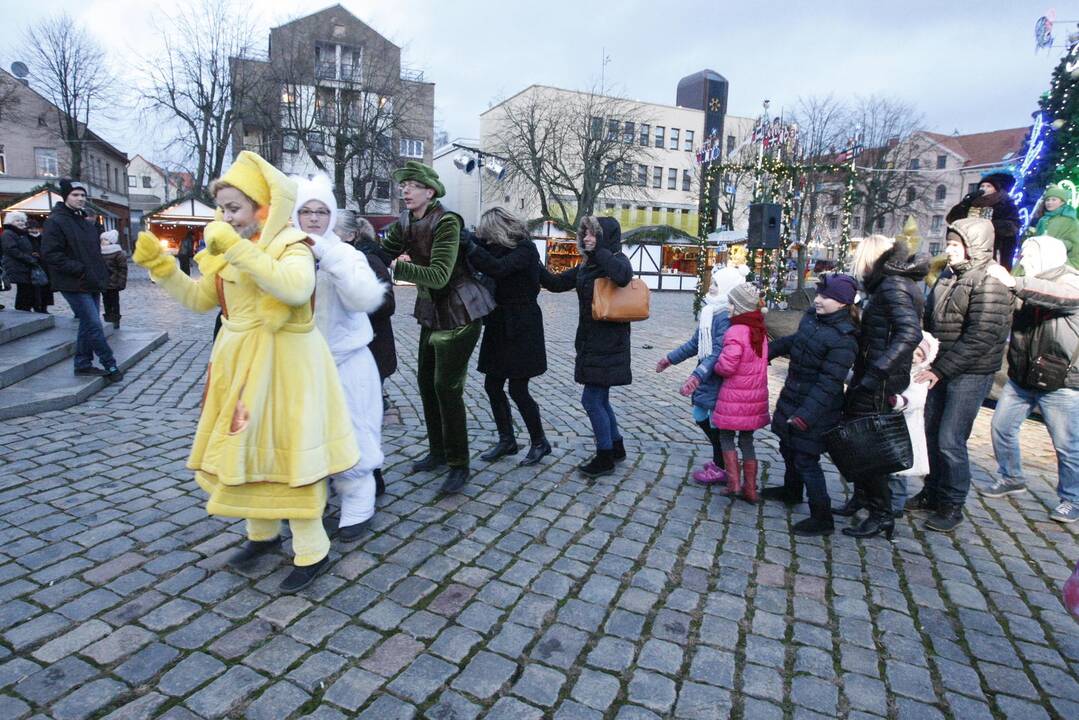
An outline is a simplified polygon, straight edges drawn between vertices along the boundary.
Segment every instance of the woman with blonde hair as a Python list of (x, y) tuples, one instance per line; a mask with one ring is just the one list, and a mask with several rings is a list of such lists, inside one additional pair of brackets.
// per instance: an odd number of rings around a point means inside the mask
[(538, 405), (528, 391), (529, 380), (546, 372), (547, 367), (542, 313), (538, 304), (540, 264), (539, 255), (526, 226), (521, 220), (503, 208), (495, 207), (483, 213), (474, 237), (463, 234), (462, 245), (472, 266), (495, 280), (495, 309), (483, 319), (484, 330), (479, 355), (478, 370), (486, 376), (484, 387), (489, 399), (498, 434), (498, 443), (479, 457), (489, 462), (518, 451), (509, 403), (504, 388), (508, 381), (509, 393), (522, 417), (530, 437), (530, 448), (519, 465), (533, 465), (552, 451), (543, 429)]
[(208, 514), (245, 519), (248, 543), (228, 560), (231, 566), (244, 570), (280, 545), (280, 520), (289, 520), (295, 567), (279, 586), (283, 592), (294, 592), (308, 585), (327, 564), (330, 543), (321, 521), (327, 498), (327, 477), (354, 467), (360, 456), (334, 360), (314, 321), (315, 264), (307, 233), (289, 225), (296, 200), (296, 184), (254, 152), (242, 151), (227, 172), (209, 187), (218, 207), (216, 220), (205, 227), (206, 250), (195, 256), (202, 276), (197, 281), (180, 272), (175, 258), (162, 253), (159, 240), (147, 231), (139, 234), (134, 260), (149, 270), (152, 280), (185, 306), (200, 313), (220, 306), (223, 324), (212, 348), (200, 418), (187, 464), (208, 496)]

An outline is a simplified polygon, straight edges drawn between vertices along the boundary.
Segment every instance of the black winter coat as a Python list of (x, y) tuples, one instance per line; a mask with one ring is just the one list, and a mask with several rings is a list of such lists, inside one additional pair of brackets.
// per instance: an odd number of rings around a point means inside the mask
[(964, 241), (969, 259), (957, 267), (950, 267), (943, 272), (930, 293), (925, 310), (923, 326), (940, 341), (940, 350), (931, 368), (938, 377), (946, 380), (965, 374), (992, 374), (1000, 370), (1012, 320), (1012, 297), (1009, 288), (987, 274), (987, 268), (992, 261), (993, 233), (991, 224), (985, 219), (959, 219), (950, 225), (948, 231), (958, 234)]
[(126, 286), (128, 271), (128, 264), (126, 255), (123, 251), (106, 254), (102, 255), (109, 273), (106, 290), (124, 290)]
[(4, 273), (8, 281), (12, 283), (31, 283), (30, 273), (33, 267), (38, 264), (38, 259), (34, 257), (34, 249), (31, 237), (28, 232), (9, 225), (0, 236), (0, 244), (2, 248)]
[(71, 209), (64, 202), (57, 202), (46, 222), (42, 237), (42, 257), (54, 290), (65, 292), (100, 293), (106, 289), (109, 274), (100, 251), (99, 231), (92, 219)]
[(484, 331), (479, 354), (478, 371), (497, 377), (522, 379), (536, 377), (546, 372), (547, 364), (542, 312), (536, 300), (540, 289), (540, 271), (539, 254), (531, 238), (526, 238), (513, 248), (495, 244), (485, 245), (475, 244), (468, 257), (472, 266), (495, 280), (495, 309), (483, 319)]
[[(841, 420), (844, 401), (844, 382), (857, 354), (856, 328), (846, 307), (828, 315), (818, 315), (811, 307), (801, 321), (796, 334), (775, 340), (769, 344), (769, 359), (789, 355), (790, 362), (785, 382), (773, 414), (772, 429), (779, 439), (797, 451), (814, 455), (824, 453), (822, 434), (836, 425)], [(789, 424), (788, 419), (800, 417), (809, 427), (804, 432)]]
[(917, 283), (924, 279), (928, 270), (928, 258), (912, 257), (905, 241), (898, 242), (878, 260), (866, 275), (863, 283), (867, 297), (864, 303), (859, 332), (859, 350), (854, 366), (853, 379), (848, 389), (846, 412), (853, 415), (871, 414), (886, 411), (886, 397), (903, 392), (909, 385), (913, 353), (922, 339), (921, 320), (924, 309), (924, 296)]
[(950, 210), (946, 217), (946, 221), (949, 225), (960, 219), (967, 218), (982, 218), (991, 220), (994, 232), (993, 251), (1003, 266), (1011, 269), (1021, 223), (1016, 205), (1006, 190), (985, 194), (975, 197), (972, 192)]
[(623, 288), (633, 279), (633, 271), (629, 260), (621, 251), (621, 233), (617, 221), (603, 216), (599, 221), (603, 229), (603, 235), (584, 263), (555, 276), (545, 269), (541, 269), (540, 282), (543, 287), (556, 293), (576, 289), (579, 303), (579, 321), (575, 339), (575, 383), (607, 387), (632, 384), (630, 337), (630, 323), (599, 321), (592, 319), (593, 286), (596, 278), (607, 277)]
[(378, 309), (368, 315), (373, 331), (373, 337), (368, 347), (374, 358), (379, 372), (380, 380), (384, 380), (396, 371), (398, 363), (392, 324), (392, 317), (395, 312), (395, 299), (392, 280), (389, 270), (380, 252), (368, 251), (367, 247), (360, 247), (376, 276), (388, 289), (383, 302)]

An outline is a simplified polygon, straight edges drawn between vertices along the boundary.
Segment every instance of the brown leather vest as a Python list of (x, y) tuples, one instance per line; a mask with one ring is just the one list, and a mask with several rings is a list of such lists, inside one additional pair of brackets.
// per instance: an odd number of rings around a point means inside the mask
[[(495, 306), (493, 296), (472, 277), (463, 253), (458, 253), (447, 284), (441, 289), (419, 288), (413, 315), (423, 327), (435, 330), (449, 330), (466, 325), (487, 315)], [(440, 204), (429, 210), (419, 221), (413, 221), (407, 209), (403, 211), (399, 220), (404, 245), (412, 263), (422, 266), (430, 266), (435, 230), (438, 223), (448, 213)], [(457, 214), (449, 213), (456, 216), (463, 227), (463, 222)]]

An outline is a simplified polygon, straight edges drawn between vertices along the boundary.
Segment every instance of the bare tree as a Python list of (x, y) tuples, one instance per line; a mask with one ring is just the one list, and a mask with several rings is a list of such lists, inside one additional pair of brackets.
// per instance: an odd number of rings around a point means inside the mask
[(19, 81), (12, 77), (7, 75), (0, 75), (0, 122), (18, 122), (21, 117), (20, 109), (21, 105), (21, 99), (19, 96)]
[(532, 93), (517, 102), (506, 102), (503, 107), (503, 114), (489, 149), (503, 159), (506, 165), (506, 177), (503, 182), (521, 195), (534, 194), (540, 210), (540, 217), (551, 217), (549, 198), (550, 180), (547, 163), (557, 123), (552, 120), (554, 116), (540, 93)]
[(250, 55), (255, 30), (248, 15), (235, 0), (202, 0), (198, 4), (180, 9), (164, 17), (156, 31), (156, 42), (149, 44), (156, 49), (153, 55), (143, 58), (142, 69), (146, 81), (141, 100), (172, 128), (174, 140), (183, 150), (192, 171), (195, 191), (202, 191), (212, 179), (220, 176), (227, 156), (239, 106), (244, 103), (255, 79), (247, 73), (234, 74), (235, 66), (231, 59)]
[(115, 77), (109, 67), (103, 49), (65, 13), (42, 21), (28, 30), (25, 37), (23, 51), (28, 60), (35, 87), (56, 107), (61, 137), (70, 150), (71, 162), (68, 172), (72, 177), (82, 178), (83, 145), (90, 140), (89, 124), (91, 115), (101, 112), (110, 98), (115, 87)]
[[(838, 153), (845, 149), (850, 129), (848, 106), (831, 95), (823, 97), (799, 98), (793, 119), (798, 124), (798, 141), (794, 162), (806, 165), (834, 162)], [(798, 228), (795, 239), (805, 248), (814, 237), (821, 214), (826, 189), (838, 179), (820, 172), (811, 171), (800, 173), (798, 195), (793, 207), (792, 227)]]

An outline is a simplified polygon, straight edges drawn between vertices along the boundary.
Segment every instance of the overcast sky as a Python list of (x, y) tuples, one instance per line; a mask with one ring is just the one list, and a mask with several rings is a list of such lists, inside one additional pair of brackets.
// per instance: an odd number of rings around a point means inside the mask
[[(1033, 26), (1046, 7), (1033, 0), (909, 0), (893, 3), (841, 0), (812, 2), (689, 0), (678, 3), (636, 0), (596, 3), (580, 0), (517, 3), (510, 0), (347, 0), (340, 4), (404, 49), (404, 64), (423, 71), (435, 84), (436, 126), (455, 136), (476, 136), (479, 112), (532, 83), (583, 89), (599, 84), (603, 52), (609, 57), (604, 80), (613, 91), (637, 99), (673, 104), (679, 78), (708, 67), (730, 80), (730, 113), (755, 116), (766, 97), (773, 111), (794, 106), (799, 96), (888, 94), (913, 102), (926, 116), (926, 130), (976, 132), (1026, 125), (1063, 49), (1034, 52)], [(156, 44), (151, 29), (155, 8), (175, 6), (175, 0), (51, 0), (44, 2), (0, 0), (7, 33), (0, 54), (5, 69), (18, 55), (15, 38), (51, 12), (68, 11), (107, 48), (119, 73), (131, 67), (133, 54), (152, 55)], [(264, 0), (240, 3), (248, 8), (261, 4), (259, 45), (264, 48), (270, 27), (333, 4), (317, 0)], [(118, 107), (121, 120), (99, 128), (104, 136), (130, 155), (140, 152), (154, 159), (164, 151), (142, 132), (127, 108)], [(1062, 44), (1073, 23), (1056, 25), (1057, 44)], [(1079, 21), (1078, 9), (1060, 11), (1060, 20)]]

